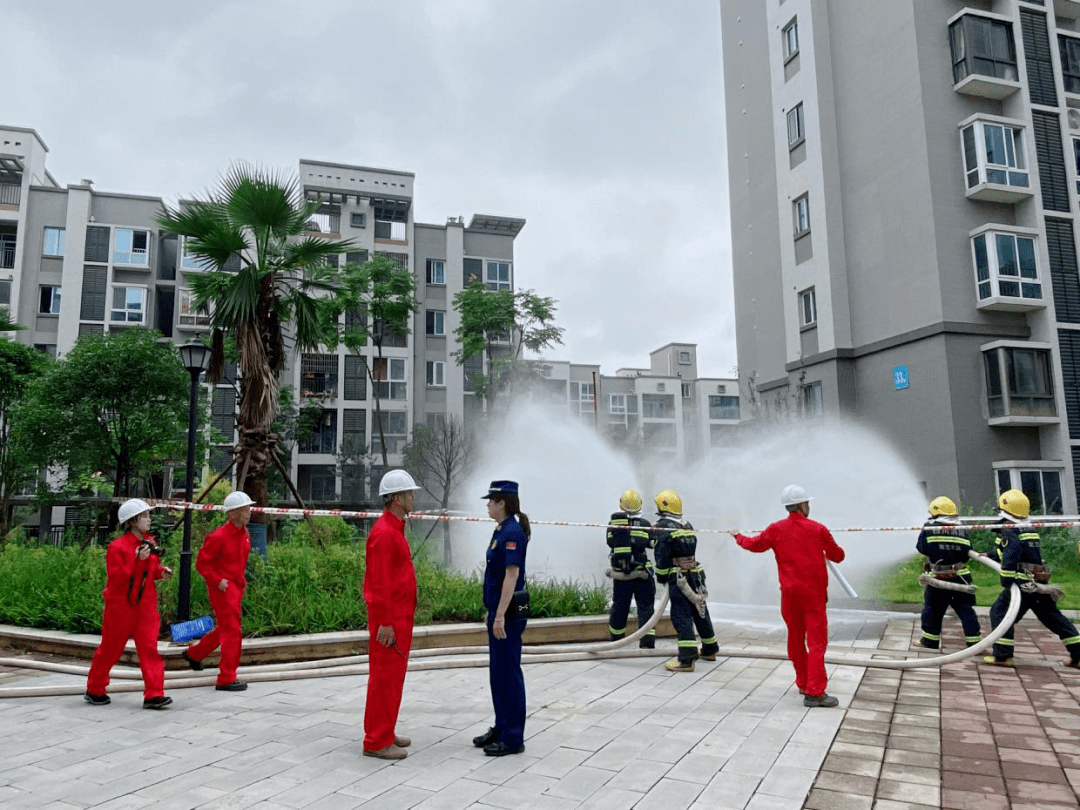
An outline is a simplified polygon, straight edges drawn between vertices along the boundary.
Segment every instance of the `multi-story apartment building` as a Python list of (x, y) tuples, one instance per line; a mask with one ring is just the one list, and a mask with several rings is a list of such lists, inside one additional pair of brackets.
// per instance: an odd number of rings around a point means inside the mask
[(620, 368), (612, 375), (600, 374), (600, 366), (559, 361), (543, 361), (544, 384), (540, 389), (544, 401), (561, 408), (569, 406), (571, 417), (600, 432), (616, 447), (627, 450), (646, 468), (684, 465), (705, 457), (711, 448), (730, 446), (736, 442), (740, 415), (740, 403), (737, 379), (698, 377), (696, 344), (671, 343), (650, 353), (648, 368)]
[(725, 0), (721, 3), (738, 354), (743, 387), (752, 382), (761, 401), (798, 398), (806, 411), (862, 421), (878, 430), (908, 456), (930, 495), (947, 494), (979, 507), (1005, 488), (1020, 487), (1047, 511), (1076, 511), (1080, 452), (1080, 292), (1076, 240), (1080, 179), (1080, 3), (1076, 0), (906, 0)]
[[(381, 445), (368, 369), (376, 381), (389, 464), (400, 464), (402, 450), (416, 422), (433, 422), (451, 415), (469, 419), (483, 408), (468, 383), (472, 365), (459, 366), (452, 356), (457, 316), (452, 304), (454, 295), (475, 278), (494, 290), (514, 288), (513, 240), (525, 224), (522, 219), (477, 214), (468, 224), (454, 216), (443, 225), (416, 223), (413, 214), (413, 173), (303, 160), (299, 163), (300, 180), (308, 198), (323, 200), (309, 224), (310, 232), (353, 241), (357, 248), (341, 259), (361, 263), (378, 251), (414, 273), (419, 308), (408, 335), (384, 335), (382, 357), (371, 344), (352, 355), (345, 348), (299, 354), (282, 379), (301, 398), (319, 400), (324, 412), (318, 431), (299, 443), (292, 455), (292, 476), (305, 500), (368, 502), (370, 482), (381, 477)], [(195, 310), (185, 279), (204, 270), (179, 239), (162, 235), (154, 221), (162, 209), (162, 198), (99, 192), (88, 179), (62, 188), (45, 169), (46, 146), (35, 130), (0, 125), (0, 306), (8, 306), (12, 319), (30, 327), (8, 336), (61, 355), (82, 335), (131, 328), (154, 328), (180, 343), (209, 329), (209, 317)], [(212, 422), (225, 437), (233, 439), (236, 392), (234, 367), (212, 394)], [(229, 463), (229, 445), (211, 453), (211, 467), (219, 471)]]

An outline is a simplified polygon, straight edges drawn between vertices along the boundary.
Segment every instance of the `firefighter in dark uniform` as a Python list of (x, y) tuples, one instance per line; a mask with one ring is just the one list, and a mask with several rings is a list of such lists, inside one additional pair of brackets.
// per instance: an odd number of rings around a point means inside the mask
[(517, 482), (492, 481), (487, 495), (489, 516), (498, 523), (487, 551), (483, 587), (483, 600), (487, 613), (489, 657), (489, 679), (495, 718), (494, 725), (473, 740), (474, 746), (482, 748), (488, 757), (522, 753), (525, 749), (523, 739), (526, 714), (526, 693), (521, 663), (522, 637), (527, 623), (528, 597), (525, 581), (525, 561), (530, 532), (528, 517), (520, 509)]
[(921, 617), (922, 636), (919, 643), (929, 649), (939, 649), (941, 629), (945, 613), (951, 606), (961, 622), (967, 647), (981, 640), (979, 621), (974, 609), (976, 599), (970, 571), (968, 567), (970, 543), (957, 523), (958, 509), (949, 497), (941, 496), (932, 500), (928, 507), (931, 518), (924, 526), (917, 540), (916, 550), (927, 558), (926, 573), (921, 579), (925, 582), (924, 601)]
[[(655, 545), (650, 533), (651, 524), (640, 516), (642, 502), (640, 493), (634, 490), (626, 490), (619, 499), (620, 511), (611, 515), (605, 538), (610, 551), (611, 567), (608, 572), (613, 581), (613, 595), (609, 621), (610, 638), (614, 641), (624, 639), (631, 598), (636, 602), (638, 628), (642, 627), (652, 617), (656, 591), (652, 562), (648, 559), (647, 550)], [(651, 629), (639, 642), (639, 648), (650, 649), (655, 648), (655, 629)]]
[[(711, 661), (715, 660), (719, 649), (708, 609), (704, 569), (695, 559), (697, 539), (690, 523), (682, 519), (682, 505), (680, 496), (672, 490), (664, 490), (655, 497), (658, 517), (653, 529), (656, 536), (655, 569), (657, 580), (668, 585), (670, 605), (670, 616), (678, 637), (678, 656), (663, 665), (671, 672), (694, 672), (696, 658)], [(701, 639), (701, 649), (699, 654), (695, 628)]]
[[(1059, 636), (1071, 656), (1066, 666), (1080, 669), (1080, 638), (1074, 625), (1057, 608), (1054, 596), (1047, 592), (1050, 573), (1041, 556), (1039, 533), (1026, 524), (1030, 513), (1030, 501), (1022, 491), (1011, 489), (1001, 494), (998, 499), (1002, 528), (997, 530), (996, 549), (990, 556), (1000, 562), (1002, 591), (990, 609), (990, 619), (994, 628), (999, 625), (1007, 612), (1011, 597), (1011, 585), (1017, 584), (1021, 592), (1021, 605), (1015, 621), (1019, 621), (1030, 609), (1043, 625)], [(984, 663), (1001, 666), (1012, 666), (1015, 623), (993, 646), (993, 654), (984, 658)]]

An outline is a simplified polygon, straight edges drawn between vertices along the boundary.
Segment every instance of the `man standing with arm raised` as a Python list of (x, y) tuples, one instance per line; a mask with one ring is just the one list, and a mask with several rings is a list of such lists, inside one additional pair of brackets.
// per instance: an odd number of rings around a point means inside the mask
[(752, 552), (773, 551), (776, 559), (781, 591), (781, 613), (788, 630), (788, 656), (796, 670), (796, 685), (804, 696), (803, 705), (807, 707), (836, 707), (839, 701), (826, 693), (827, 679), (824, 658), (828, 637), (826, 605), (827, 601), (828, 575), (825, 560), (840, 563), (846, 556), (825, 526), (809, 519), (811, 497), (799, 485), (789, 485), (782, 490), (781, 501), (789, 513), (786, 519), (771, 524), (757, 537), (742, 536), (736, 529), (729, 532), (740, 546)]

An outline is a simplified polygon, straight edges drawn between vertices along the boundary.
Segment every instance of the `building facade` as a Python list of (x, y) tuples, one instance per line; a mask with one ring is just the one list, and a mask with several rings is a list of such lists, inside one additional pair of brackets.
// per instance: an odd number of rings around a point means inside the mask
[[(454, 295), (475, 278), (494, 290), (514, 288), (514, 239), (525, 224), (523, 219), (476, 214), (469, 223), (453, 216), (442, 226), (414, 221), (413, 173), (301, 159), (298, 175), (306, 196), (323, 202), (308, 224), (309, 233), (353, 241), (356, 249), (339, 260), (362, 263), (378, 251), (414, 273), (419, 307), (408, 335), (385, 335), (381, 357), (371, 342), (354, 355), (344, 348), (295, 355), (282, 380), (299, 399), (317, 402), (324, 412), (316, 431), (293, 448), (291, 472), (302, 498), (315, 502), (369, 503), (382, 471), (383, 438), (391, 467), (399, 464), (414, 423), (432, 423), (453, 416), (468, 420), (483, 409), (469, 382), (472, 365), (459, 366), (452, 356), (457, 316), (452, 304)], [(0, 125), (0, 306), (6, 306), (12, 319), (29, 327), (8, 337), (32, 344), (55, 356), (63, 354), (81, 335), (133, 328), (153, 328), (179, 343), (209, 331), (209, 316), (194, 309), (187, 278), (205, 270), (179, 239), (161, 234), (154, 220), (162, 212), (162, 198), (100, 192), (89, 179), (62, 187), (44, 168), (48, 148), (35, 130)], [(228, 442), (235, 438), (236, 372), (232, 366), (212, 393), (212, 423)], [(211, 469), (223, 470), (231, 458), (231, 444), (222, 444), (210, 454)], [(382, 437), (376, 420), (372, 376), (380, 398)]]
[(861, 421), (888, 438), (909, 458), (928, 495), (947, 494), (977, 508), (1008, 487), (1021, 488), (1047, 512), (1075, 512), (1080, 466), (1080, 274), (1077, 267), (1076, 218), (1080, 196), (1080, 3), (1075, 0), (900, 0), (868, 6), (859, 0), (726, 0), (721, 5), (738, 352), (741, 384), (759, 406), (794, 402), (803, 412)]

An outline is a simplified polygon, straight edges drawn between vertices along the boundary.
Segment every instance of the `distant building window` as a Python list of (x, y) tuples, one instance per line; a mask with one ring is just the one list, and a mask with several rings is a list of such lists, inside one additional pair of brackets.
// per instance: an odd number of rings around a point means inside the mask
[(428, 309), (426, 312), (426, 334), (434, 336), (445, 336), (445, 311)]
[(1078, 193), (1080, 193), (1080, 138), (1072, 138), (1074, 162), (1077, 173), (1077, 179), (1076, 184)]
[(999, 346), (983, 352), (990, 417), (1028, 416), (1043, 417), (1057, 416), (1053, 389), (1050, 350), (1020, 346)]
[(1011, 23), (970, 14), (965, 14), (950, 25), (949, 29), (954, 85), (970, 75), (976, 74), (1014, 81), (1018, 79), (1016, 54)]
[(59, 286), (41, 285), (40, 290), (38, 314), (45, 314), (58, 315), (60, 311), (61, 295), (61, 289)]
[[(373, 414), (373, 425), (371, 441), (371, 453), (377, 455), (381, 454), (383, 443), (382, 439), (385, 438), (387, 453), (398, 453), (405, 444), (407, 439), (407, 415), (405, 411), (382, 411), (378, 414)], [(381, 422), (383, 428), (381, 437), (378, 426)]]
[(44, 227), (44, 233), (43, 248), (42, 252), (44, 256), (61, 257), (65, 256), (66, 229), (58, 227)]
[(675, 407), (674, 396), (669, 394), (642, 394), (642, 416), (645, 418), (652, 418), (673, 419), (675, 416)]
[(300, 358), (301, 362), (300, 375), (300, 396), (305, 398), (316, 397), (324, 398), (337, 396), (338, 380), (338, 355), (331, 354), (303, 353)]
[(147, 289), (143, 287), (127, 286), (113, 286), (112, 305), (110, 312), (110, 318), (111, 322), (134, 323), (145, 323)]
[(324, 204), (314, 212), (310, 216), (305, 225), (305, 229), (310, 232), (325, 233), (340, 233), (340, 205)]
[(298, 450), (302, 453), (329, 454), (335, 453), (337, 449), (337, 410), (325, 409), (309, 434), (298, 442)]
[(208, 270), (213, 269), (213, 263), (208, 259), (199, 257), (190, 252), (189, 247), (191, 243), (191, 238), (186, 236), (181, 238), (181, 255), (180, 266), (182, 270)]
[(426, 265), (426, 283), (433, 285), (445, 285), (445, 262), (441, 260), (428, 259)]
[(487, 261), (486, 266), (487, 266), (486, 275), (486, 287), (490, 290), (507, 290), (511, 289), (510, 276), (510, 264), (506, 262)]
[(115, 228), (114, 240), (113, 262), (117, 264), (141, 266), (148, 266), (149, 262), (148, 254), (149, 232), (145, 230), (140, 230), (120, 228)]
[(11, 301), (11, 295), (12, 281), (9, 279), (0, 280), (0, 306), (9, 306)]
[(799, 44), (797, 18), (793, 18), (782, 30), (783, 53), (785, 63), (799, 53)]
[(358, 355), (346, 355), (344, 359), (344, 386), (343, 397), (348, 400), (366, 400), (367, 370), (365, 357)]
[(1009, 489), (1019, 489), (1029, 497), (1032, 514), (1063, 514), (1063, 502), (1061, 486), (1061, 470), (1051, 469), (1027, 469), (1019, 467), (995, 469), (997, 489), (999, 494)]
[(362, 229), (366, 227), (366, 213), (362, 212), (352, 212), (350, 215), (350, 224), (352, 228)]
[(799, 293), (800, 313), (800, 321), (802, 326), (810, 326), (817, 323), (817, 318), (816, 295), (815, 288), (810, 288)]
[(395, 241), (402, 241), (406, 240), (406, 222), (400, 222), (381, 220), (377, 218), (375, 221), (375, 237), (381, 239), (387, 239)]
[(569, 386), (570, 396), (570, 409), (576, 415), (583, 418), (587, 417), (590, 419), (594, 418), (595, 402), (595, 388), (592, 383), (576, 382), (570, 382)]
[(801, 400), (802, 412), (804, 416), (821, 416), (823, 412), (822, 386), (820, 382), (807, 384), (802, 386), (801, 391)]
[(1023, 188), (1029, 187), (1029, 176), (1027, 171), (1024, 147), (1024, 132), (1022, 127), (982, 120), (977, 120), (961, 129), (961, 135), (966, 183), (969, 189), (984, 182)]
[(210, 316), (207, 312), (197, 309), (194, 302), (194, 294), (192, 290), (184, 288), (179, 289), (179, 303), (178, 324), (188, 326), (209, 326), (210, 322)]
[(679, 350), (678, 355), (678, 363), (681, 365), (692, 365), (692, 352), (688, 350)]
[(441, 361), (428, 361), (426, 365), (427, 367), (427, 385), (434, 387), (445, 387), (445, 362)]
[(53, 358), (56, 358), (57, 348), (57, 344), (34, 344), (34, 348), (43, 352)]
[(376, 382), (377, 394), (380, 399), (399, 400), (405, 400), (407, 396), (406, 363), (404, 359), (394, 358), (375, 358), (373, 368), (373, 375)]
[(739, 402), (739, 398), (734, 396), (729, 396), (709, 395), (709, 419), (740, 419)]
[(16, 238), (15, 234), (0, 234), (0, 269), (14, 269), (15, 264), (16, 242)]
[(627, 395), (623, 394), (609, 394), (609, 414), (616, 415), (625, 415), (627, 412)]
[(793, 213), (794, 235), (797, 238), (809, 233), (810, 229), (809, 199), (808, 194), (804, 194), (795, 200), (793, 204)]
[(1059, 49), (1065, 92), (1080, 94), (1080, 39), (1059, 35)]
[(681, 384), (681, 395), (683, 399), (687, 399), (691, 398), (692, 391), (691, 390), (691, 384), (685, 382)]
[(787, 133), (789, 150), (804, 142), (805, 138), (804, 133), (803, 104), (799, 103), (787, 113)]
[(982, 300), (996, 296), (1032, 299), (1038, 300), (1042, 298), (1042, 287), (1040, 282), (1035, 239), (1028, 236), (1005, 233), (988, 232), (972, 237), (972, 247), (978, 298)]

